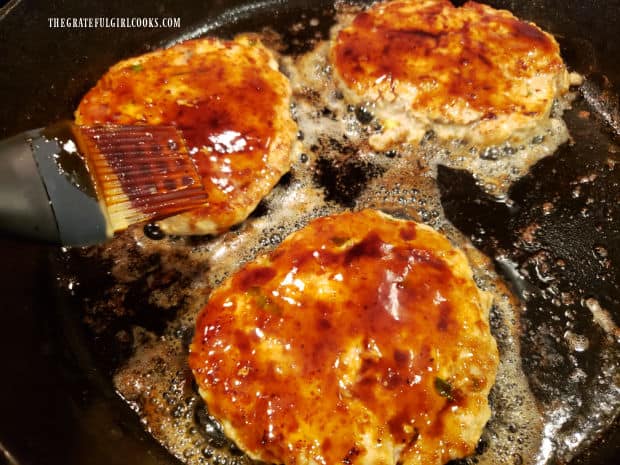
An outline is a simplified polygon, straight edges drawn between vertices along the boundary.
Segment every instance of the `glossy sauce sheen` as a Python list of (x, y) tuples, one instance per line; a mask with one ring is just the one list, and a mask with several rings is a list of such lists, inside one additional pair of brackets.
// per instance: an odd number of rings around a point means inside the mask
[(210, 412), (223, 423), (226, 434), (253, 458), (275, 463), (428, 463), (439, 463), (471, 453), (490, 414), (486, 399), (497, 369), (497, 350), (487, 324), (488, 298), (475, 287), (466, 258), (440, 234), (425, 226), (389, 217), (371, 210), (321, 218), (290, 236), (274, 251), (245, 266), (213, 293), (199, 317), (189, 360)]
[(531, 23), (521, 21), (505, 11), (498, 11), (471, 1), (459, 8), (454, 7), (448, 0), (421, 2), (407, 14), (411, 2), (393, 1), (357, 15), (351, 27), (339, 32), (335, 49), (335, 63), (342, 77), (349, 84), (363, 90), (385, 80), (403, 81), (419, 86), (420, 93), (413, 106), (438, 108), (454, 99), (462, 99), (472, 108), (483, 112), (485, 118), (494, 118), (496, 113), (516, 111), (541, 112), (546, 105), (533, 105), (527, 107), (514, 99), (511, 79), (532, 76), (539, 72), (547, 73), (556, 68), (562, 69), (563, 63), (559, 56), (559, 47), (553, 38)]
[[(279, 72), (272, 56), (258, 41), (243, 38), (233, 41), (206, 39), (191, 41), (122, 62), (114, 66), (83, 99), (76, 113), (77, 124), (168, 125), (180, 129), (202, 179), (208, 198), (203, 207), (193, 212), (194, 222), (188, 215), (184, 224), (191, 234), (207, 233), (225, 229), (243, 218), (289, 168), (294, 128), (288, 109), (290, 90), (286, 78)], [(203, 218), (217, 225), (210, 231), (202, 230), (199, 221)], [(169, 232), (185, 233), (174, 229)]]

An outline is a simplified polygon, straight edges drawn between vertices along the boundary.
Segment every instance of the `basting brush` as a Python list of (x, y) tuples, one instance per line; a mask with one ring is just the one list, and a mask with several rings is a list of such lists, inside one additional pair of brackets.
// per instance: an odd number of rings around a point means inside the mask
[(207, 199), (201, 178), (188, 151), (182, 132), (174, 126), (123, 126), (117, 125), (79, 126), (66, 121), (47, 128), (25, 132), (0, 142), (0, 230), (16, 235), (67, 245), (88, 245), (102, 242), (132, 224), (158, 219), (203, 205)]

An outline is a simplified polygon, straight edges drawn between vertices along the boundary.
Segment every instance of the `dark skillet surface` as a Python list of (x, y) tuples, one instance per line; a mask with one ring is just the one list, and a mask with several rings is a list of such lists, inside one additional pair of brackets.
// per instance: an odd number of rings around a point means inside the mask
[[(592, 2), (571, 1), (488, 2), (495, 6), (507, 7), (522, 17), (532, 20), (558, 36), (566, 59), (574, 69), (592, 77), (588, 89), (595, 99), (577, 101), (575, 106), (593, 113), (607, 113), (607, 123), (596, 124), (574, 117), (568, 124), (577, 143), (538, 163), (529, 175), (514, 185), (510, 195), (516, 205), (510, 209), (479, 192), (467, 174), (443, 169), (438, 180), (443, 187), (443, 204), (448, 217), (484, 251), (493, 257), (499, 251), (517, 263), (525, 263), (539, 250), (513, 246), (519, 229), (537, 221), (544, 225), (539, 247), (570, 262), (572, 273), (557, 273), (561, 289), (578, 287), (597, 297), (603, 306), (620, 318), (619, 268), (620, 264), (619, 200), (618, 169), (605, 176), (605, 162), (614, 133), (593, 131), (593, 126), (614, 126), (614, 105), (617, 113), (617, 87), (620, 82), (620, 42), (617, 30), (620, 1)], [(83, 342), (85, 335), (78, 321), (57, 302), (55, 279), (48, 262), (55, 249), (1, 238), (0, 249), (5, 260), (1, 288), (4, 304), (0, 316), (0, 340), (4, 382), (0, 383), (0, 441), (22, 464), (177, 463), (142, 430), (138, 420), (114, 394), (111, 386)], [(0, 21), (0, 92), (3, 110), (0, 114), (0, 137), (70, 116), (82, 95), (109, 66), (121, 58), (148, 51), (204, 24), (208, 18), (218, 18), (214, 32), (218, 35), (253, 29), (252, 14), (265, 23), (264, 7), (240, 15), (222, 14), (245, 2), (212, 1), (207, 8), (203, 2), (127, 2), (113, 1), (89, 7), (78, 2), (54, 1), (40, 5), (24, 0)], [(183, 29), (71, 30), (49, 29), (46, 18), (57, 16), (180, 16)], [(573, 462), (580, 465), (614, 463), (620, 455), (620, 434), (616, 425), (601, 442)], [(525, 367), (536, 371), (536, 355), (528, 341), (535, 336), (537, 327), (549, 317), (548, 313), (530, 312), (524, 322)], [(282, 2), (269, 2), (276, 7), (271, 24), (276, 27), (300, 12), (296, 7), (287, 14)], [(577, 178), (599, 172), (598, 178), (583, 187), (587, 192), (576, 199), (571, 194)], [(606, 269), (591, 252), (596, 245), (605, 245), (612, 268)], [(539, 206), (559, 195), (553, 214), (543, 217)], [(540, 296), (528, 301), (528, 309), (542, 306), (553, 314), (553, 307)], [(587, 195), (596, 198), (587, 218), (581, 214)], [(289, 2), (308, 9), (319, 2)], [(532, 276), (530, 284), (541, 289), (545, 284)], [(563, 378), (540, 381), (562, 385)], [(11, 463), (0, 454), (0, 463)], [(608, 93), (612, 99), (596, 99)]]

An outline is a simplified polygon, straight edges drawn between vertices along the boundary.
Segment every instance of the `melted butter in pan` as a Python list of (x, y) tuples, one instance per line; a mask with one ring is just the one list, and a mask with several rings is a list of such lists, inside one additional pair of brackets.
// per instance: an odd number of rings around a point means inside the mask
[[(137, 287), (143, 275), (153, 280), (148, 299), (160, 309), (173, 309), (177, 314), (160, 336), (141, 330), (133, 330), (134, 355), (117, 371), (115, 385), (124, 398), (141, 416), (154, 436), (182, 461), (191, 464), (222, 463), (232, 464), (245, 463), (250, 459), (224, 437), (216, 422), (208, 415), (193, 383), (187, 360), (188, 345), (197, 314), (207, 300), (210, 292), (243, 263), (272, 248), (291, 232), (298, 230), (314, 218), (342, 211), (342, 206), (326, 201), (316, 185), (313, 164), (307, 161), (295, 165), (292, 179), (287, 187), (278, 187), (268, 199), (261, 215), (250, 219), (239, 229), (212, 239), (188, 239), (170, 238), (151, 242), (138, 227), (119, 237), (112, 245), (94, 252), (100, 257), (110, 259), (115, 263), (113, 273), (128, 290)], [(483, 436), (477, 459), (485, 463), (498, 463), (507, 458), (531, 464), (540, 443), (542, 426), (535, 401), (528, 389), (520, 364), (516, 318), (520, 307), (495, 274), (491, 262), (468, 244), (467, 240), (443, 218), (435, 185), (429, 177), (421, 177), (414, 188), (404, 183), (411, 173), (395, 164), (385, 175), (370, 182), (357, 204), (381, 208), (401, 216), (422, 219), (448, 236), (452, 242), (466, 251), (478, 286), (493, 294), (494, 305), (491, 311), (492, 330), (498, 341), (501, 357), (497, 380), (490, 397), (492, 416)], [(149, 272), (147, 263), (153, 255), (159, 257), (160, 264), (157, 272)], [(165, 283), (172, 272), (180, 274), (174, 281), (186, 282), (183, 286)], [(123, 309), (122, 299), (113, 311)]]

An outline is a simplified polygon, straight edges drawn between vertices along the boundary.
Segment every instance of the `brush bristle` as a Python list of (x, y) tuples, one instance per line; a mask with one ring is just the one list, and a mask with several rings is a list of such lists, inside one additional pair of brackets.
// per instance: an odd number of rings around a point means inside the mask
[(131, 224), (160, 218), (191, 209), (204, 204), (207, 200), (207, 195), (203, 187), (201, 178), (189, 154), (182, 134), (177, 128), (169, 126), (129, 126), (106, 125), (102, 126), (74, 126), (74, 132), (97, 188), (99, 197), (104, 202), (112, 229), (116, 231), (124, 229)]

